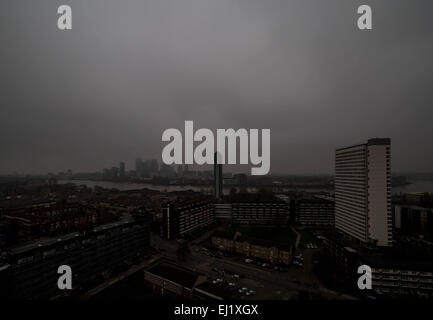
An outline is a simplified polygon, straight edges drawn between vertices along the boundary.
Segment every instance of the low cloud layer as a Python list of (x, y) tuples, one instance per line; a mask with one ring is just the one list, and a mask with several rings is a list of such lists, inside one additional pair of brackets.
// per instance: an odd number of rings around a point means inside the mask
[(390, 137), (392, 141), (392, 171), (432, 171), (433, 155), (433, 93), (431, 88), (433, 81), (433, 3), (429, 0), (367, 1), (373, 9), (373, 31), (360, 31), (356, 27), (358, 1), (316, 0), (303, 1), (263, 0), (153, 0), (149, 1), (77, 0), (72, 3), (73, 30), (62, 32), (57, 30), (57, 1), (3, 0), (0, 4), (0, 77), (1, 81), (0, 138), (1, 147), (0, 173), (23, 172), (91, 171), (113, 166), (123, 161), (132, 169), (135, 157), (160, 158), (163, 145), (161, 135), (166, 128), (183, 128), (184, 120), (193, 120), (195, 126), (209, 128), (271, 128), (271, 172), (291, 173), (333, 173), (335, 147), (363, 142), (372, 137)]

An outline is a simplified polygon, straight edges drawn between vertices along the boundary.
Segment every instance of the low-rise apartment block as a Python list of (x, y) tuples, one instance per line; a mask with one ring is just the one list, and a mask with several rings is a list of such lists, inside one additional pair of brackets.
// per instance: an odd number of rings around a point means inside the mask
[(289, 217), (289, 209), (288, 204), (282, 201), (276, 201), (265, 202), (265, 201), (252, 202), (254, 201), (242, 202), (232, 202), (232, 223), (235, 225), (257, 225), (278, 226), (282, 226), (287, 224)]
[(370, 266), (372, 270), (372, 287), (377, 293), (387, 295), (419, 296), (422, 297), (433, 297), (433, 262), (430, 257), (424, 260), (420, 259), (415, 259), (405, 256), (398, 256), (394, 255), (390, 257), (382, 254), (360, 254), (360, 262)]
[(134, 259), (146, 254), (150, 243), (150, 231), (147, 217), (138, 217), (99, 226), (85, 232), (76, 232), (55, 237), (41, 239), (11, 248), (8, 253), (9, 259), (7, 270), (3, 270), (7, 275), (9, 282), (8, 288), (2, 287), (1, 290), (7, 291), (8, 296), (13, 298), (34, 299), (50, 299), (65, 293), (58, 289), (57, 282), (59, 275), (57, 271), (59, 266), (64, 265), (70, 266), (72, 270), (72, 282), (73, 290), (67, 293), (79, 292), (92, 280)]
[(311, 199), (309, 200), (299, 200), (295, 201), (294, 206), (295, 210), (296, 222), (310, 228), (335, 228), (335, 204), (333, 200), (327, 199)]
[(211, 238), (212, 247), (219, 250), (229, 252), (270, 262), (271, 263), (281, 263), (287, 265), (291, 263), (292, 254), (293, 250), (290, 244), (277, 243), (269, 240), (248, 238), (244, 237), (238, 233), (234, 233), (223, 231), (215, 231)]
[(192, 200), (194, 201), (180, 202), (170, 202), (163, 208), (163, 223), (162, 232), (165, 239), (172, 239), (194, 231), (199, 228), (207, 226), (211, 224), (215, 221), (214, 208), (213, 202), (209, 200)]

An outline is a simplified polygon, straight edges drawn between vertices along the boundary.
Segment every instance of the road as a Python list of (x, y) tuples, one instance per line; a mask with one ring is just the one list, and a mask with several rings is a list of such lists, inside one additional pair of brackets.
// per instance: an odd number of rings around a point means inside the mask
[[(246, 277), (237, 281), (237, 286), (240, 287), (244, 286), (257, 292), (256, 296), (246, 298), (251, 299), (293, 299), (298, 296), (299, 290), (311, 295), (319, 295), (323, 298), (328, 299), (341, 299), (342, 295), (325, 289), (320, 281), (313, 272), (313, 257), (316, 250), (312, 249), (304, 250), (304, 267), (291, 266), (288, 272), (281, 272), (246, 263), (227, 257), (219, 258), (208, 256), (200, 252), (195, 251), (201, 247), (192, 242), (190, 245), (191, 252), (181, 264), (193, 270), (204, 274), (212, 278), (221, 277), (211, 270), (215, 267), (226, 272), (241, 274)], [(169, 241), (153, 235), (152, 240), (152, 245), (156, 248), (163, 248), (161, 256), (171, 259), (176, 259), (176, 255), (178, 244), (174, 241)], [(226, 276), (226, 281), (233, 281), (232, 279)]]

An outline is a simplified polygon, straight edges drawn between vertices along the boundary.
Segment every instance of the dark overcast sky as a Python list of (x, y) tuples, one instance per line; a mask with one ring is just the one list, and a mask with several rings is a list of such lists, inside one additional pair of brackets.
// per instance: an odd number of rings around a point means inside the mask
[[(372, 137), (390, 137), (392, 141), (392, 171), (433, 171), (433, 0), (384, 1), (282, 0), (84, 0), (65, 1), (1, 0), (0, 4), (0, 173), (23, 172), (91, 171), (113, 166), (124, 160), (131, 169), (136, 156), (160, 158), (163, 145), (161, 135), (166, 128), (183, 128), (184, 120), (194, 120), (195, 128), (271, 128), (271, 171), (291, 173), (333, 173), (335, 148), (364, 141)], [(73, 30), (64, 32), (57, 30), (57, 6), (70, 3), (73, 13)], [(357, 30), (357, 6), (368, 3), (373, 9), (373, 31)]]

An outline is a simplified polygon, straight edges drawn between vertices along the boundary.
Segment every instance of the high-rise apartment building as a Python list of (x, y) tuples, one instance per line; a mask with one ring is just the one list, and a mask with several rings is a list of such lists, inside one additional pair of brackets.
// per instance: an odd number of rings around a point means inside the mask
[(222, 165), (222, 161), (221, 156), (218, 152), (214, 152), (214, 192), (215, 198), (221, 198), (223, 194), (223, 180)]
[(369, 139), (367, 143), (337, 149), (335, 156), (335, 222), (336, 228), (365, 243), (371, 243), (381, 246), (392, 246), (392, 230), (390, 168), (390, 138), (384, 138)]

